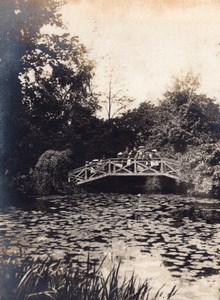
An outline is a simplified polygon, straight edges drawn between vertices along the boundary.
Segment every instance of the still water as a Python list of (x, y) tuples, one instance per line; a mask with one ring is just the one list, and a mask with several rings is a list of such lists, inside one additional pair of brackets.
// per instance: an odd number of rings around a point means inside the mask
[(204, 299), (216, 300), (220, 299), (219, 293), (220, 283), (219, 277), (220, 265), (220, 221), (208, 222), (202, 217), (193, 220), (188, 217), (177, 218), (178, 211), (192, 207), (196, 209), (209, 211), (213, 210), (220, 211), (220, 204), (218, 200), (197, 199), (174, 195), (144, 195), (140, 197), (128, 194), (83, 194), (63, 197), (57, 196), (35, 199), (21, 206), (10, 206), (0, 211), (0, 245), (8, 247), (10, 251), (16, 250), (19, 246), (34, 258), (44, 258), (49, 254), (52, 259), (61, 259), (65, 257), (77, 263), (85, 261), (89, 252), (91, 260), (99, 261), (106, 257), (104, 268), (108, 268), (122, 259), (121, 271), (127, 276), (134, 271), (140, 279), (150, 278), (154, 287), (160, 287), (164, 282), (169, 287), (177, 284), (179, 291), (175, 299)]

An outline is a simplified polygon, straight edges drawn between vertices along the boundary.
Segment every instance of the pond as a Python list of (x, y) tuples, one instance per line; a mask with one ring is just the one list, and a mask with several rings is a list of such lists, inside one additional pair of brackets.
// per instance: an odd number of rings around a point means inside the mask
[(140, 279), (150, 278), (153, 286), (159, 289), (165, 282), (168, 289), (175, 284), (180, 288), (175, 299), (181, 300), (186, 299), (219, 299), (220, 241), (220, 221), (209, 222), (200, 215), (196, 220), (188, 216), (178, 217), (178, 211), (186, 210), (193, 207), (198, 210), (215, 211), (220, 211), (220, 204), (219, 200), (190, 198), (178, 195), (143, 195), (139, 197), (135, 195), (127, 194), (102, 193), (96, 194), (87, 193), (71, 196), (54, 196), (35, 199), (24, 204), (14, 206), (10, 205), (0, 211), (0, 244), (6, 246), (11, 252), (21, 246), (25, 253), (30, 255), (34, 258), (44, 258), (49, 254), (53, 260), (65, 258), (77, 263), (86, 261), (88, 254), (93, 261), (101, 261), (105, 256), (104, 272), (108, 270), (112, 264), (122, 260), (121, 271), (128, 275), (134, 271)]

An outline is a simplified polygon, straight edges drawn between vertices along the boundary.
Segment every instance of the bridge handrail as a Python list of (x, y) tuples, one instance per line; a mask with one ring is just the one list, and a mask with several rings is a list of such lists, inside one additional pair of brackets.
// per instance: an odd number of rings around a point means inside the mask
[(120, 163), (124, 162), (128, 162), (129, 159), (131, 163), (132, 162), (138, 161), (138, 162), (142, 161), (146, 162), (147, 161), (160, 161), (174, 163), (179, 164), (181, 163), (177, 160), (164, 157), (156, 157), (154, 158), (109, 158), (95, 162), (90, 162), (87, 166), (85, 163), (85, 165), (69, 171), (69, 174), (74, 174), (79, 172), (85, 169), (86, 168), (90, 168), (95, 167), (100, 164), (100, 166), (106, 163), (113, 162), (120, 162)]

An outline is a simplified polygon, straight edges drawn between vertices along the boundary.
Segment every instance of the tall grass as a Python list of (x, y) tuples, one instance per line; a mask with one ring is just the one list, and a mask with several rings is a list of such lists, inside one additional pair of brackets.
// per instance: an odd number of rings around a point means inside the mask
[(119, 279), (120, 262), (112, 268), (107, 277), (104, 277), (101, 270), (103, 262), (96, 266), (88, 259), (85, 267), (76, 267), (71, 262), (61, 261), (54, 262), (49, 258), (43, 261), (34, 262), (30, 257), (26, 256), (21, 258), (13, 254), (9, 255), (3, 252), (0, 262), (0, 300), (47, 300), (51, 299), (56, 300), (146, 300), (166, 299), (170, 299), (178, 292), (175, 286), (164, 299), (163, 287), (154, 295), (149, 296), (151, 289), (147, 280), (141, 283), (133, 273), (129, 278)]

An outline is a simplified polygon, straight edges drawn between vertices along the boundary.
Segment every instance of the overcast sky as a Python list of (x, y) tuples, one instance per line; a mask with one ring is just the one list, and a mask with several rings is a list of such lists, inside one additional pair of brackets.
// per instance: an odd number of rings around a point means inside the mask
[(62, 11), (65, 22), (71, 34), (79, 36), (80, 40), (91, 50), (90, 56), (96, 60), (97, 66), (96, 72), (97, 83), (101, 89), (106, 88), (106, 79), (107, 71), (114, 67), (118, 85), (122, 85), (124, 90), (128, 89), (127, 94), (136, 98), (136, 105), (145, 100), (154, 101), (161, 97), (171, 83), (172, 76), (184, 74), (191, 70), (195, 75), (200, 74), (202, 87), (201, 91), (212, 97), (220, 98), (220, 1), (154, 0), (143, 1), (139, 0), (70, 0), (71, 3), (65, 6)]

